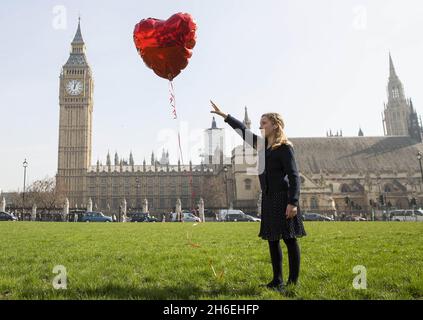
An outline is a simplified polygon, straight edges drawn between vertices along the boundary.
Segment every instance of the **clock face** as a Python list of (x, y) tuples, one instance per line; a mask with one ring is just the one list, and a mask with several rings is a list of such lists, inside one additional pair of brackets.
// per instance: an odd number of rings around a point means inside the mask
[(83, 87), (82, 82), (78, 80), (71, 80), (67, 83), (66, 88), (66, 90), (68, 94), (75, 96), (80, 95), (82, 91)]

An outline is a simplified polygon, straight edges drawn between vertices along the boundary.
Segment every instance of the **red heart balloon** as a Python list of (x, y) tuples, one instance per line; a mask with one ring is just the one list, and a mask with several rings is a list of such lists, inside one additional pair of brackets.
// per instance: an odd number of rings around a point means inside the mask
[(135, 27), (133, 36), (136, 48), (147, 66), (150, 68), (159, 76), (166, 79), (173, 80), (188, 65), (188, 61), (192, 55), (192, 50), (195, 46), (196, 42), (196, 33), (197, 27), (191, 15), (186, 13), (177, 13), (165, 21), (151, 18), (141, 20)]

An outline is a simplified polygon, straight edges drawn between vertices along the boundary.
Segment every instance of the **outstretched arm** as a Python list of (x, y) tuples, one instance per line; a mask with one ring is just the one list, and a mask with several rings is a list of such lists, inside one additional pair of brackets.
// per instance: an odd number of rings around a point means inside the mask
[(223, 117), (225, 122), (229, 124), (243, 139), (246, 142), (255, 149), (257, 150), (258, 142), (259, 141), (263, 143), (264, 143), (263, 138), (255, 134), (249, 129), (245, 126), (246, 125), (234, 117), (221, 111), (219, 107), (211, 101), (212, 106), (215, 110), (210, 113), (214, 113), (219, 115)]

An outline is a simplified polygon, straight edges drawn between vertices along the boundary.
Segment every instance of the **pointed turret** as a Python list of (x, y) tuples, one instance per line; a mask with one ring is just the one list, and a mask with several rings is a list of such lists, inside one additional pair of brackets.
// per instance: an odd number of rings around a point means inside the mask
[(133, 155), (131, 150), (129, 160), (129, 164), (132, 166), (134, 166), (134, 160)]
[(79, 18), (77, 30), (71, 44), (71, 53), (69, 58), (65, 65), (66, 66), (79, 67), (83, 67), (88, 65), (88, 63), (85, 54), (86, 49), (85, 47), (85, 43), (82, 36), (80, 18)]
[(111, 164), (110, 151), (108, 151), (106, 163), (107, 166), (111, 166)]
[(390, 105), (391, 107), (393, 103), (394, 102), (399, 102), (405, 104), (406, 104), (406, 100), (403, 85), (398, 76), (395, 69), (392, 58), (391, 54), (389, 54), (390, 73), (388, 85), (388, 109)]
[(389, 53), (389, 57), (390, 71), (390, 78), (398, 78), (393, 62), (392, 58), (391, 53)]
[(217, 125), (216, 122), (215, 117), (213, 117), (211, 129), (217, 129)]
[(396, 72), (391, 53), (389, 53), (389, 79), (387, 88), (388, 94), (388, 102), (384, 111), (384, 123), (386, 131), (384, 135), (393, 136), (405, 136), (409, 135), (409, 118), (411, 113), (410, 102), (406, 97), (403, 85)]
[(72, 42), (72, 45), (76, 45), (85, 44), (82, 35), (80, 22), (81, 22), (80, 16), (78, 19), (78, 25), (76, 33)]
[(245, 113), (243, 122), (248, 129), (251, 129), (251, 120), (249, 119), (247, 107), (245, 107)]

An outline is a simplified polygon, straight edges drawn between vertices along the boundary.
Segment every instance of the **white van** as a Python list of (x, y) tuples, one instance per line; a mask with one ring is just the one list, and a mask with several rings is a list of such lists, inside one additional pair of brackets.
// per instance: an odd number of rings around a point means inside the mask
[(423, 222), (423, 210), (414, 210), (410, 209), (408, 210), (395, 210), (390, 212), (390, 220), (393, 221), (410, 221), (414, 222), (415, 221)]

